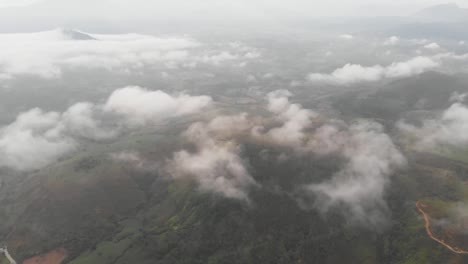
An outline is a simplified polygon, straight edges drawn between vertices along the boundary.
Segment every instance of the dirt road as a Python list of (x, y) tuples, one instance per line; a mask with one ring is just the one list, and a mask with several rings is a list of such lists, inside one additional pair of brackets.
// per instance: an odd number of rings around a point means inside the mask
[(424, 207), (426, 207), (422, 202), (418, 201), (416, 204), (417, 207), (423, 216), (425, 220), (425, 223), (426, 231), (429, 237), (440, 244), (444, 246), (451, 251), (457, 254), (468, 254), (468, 251), (465, 251), (455, 246), (452, 246), (448, 244), (443, 240), (436, 237), (433, 233), (431, 228), (431, 224), (429, 215), (424, 211)]

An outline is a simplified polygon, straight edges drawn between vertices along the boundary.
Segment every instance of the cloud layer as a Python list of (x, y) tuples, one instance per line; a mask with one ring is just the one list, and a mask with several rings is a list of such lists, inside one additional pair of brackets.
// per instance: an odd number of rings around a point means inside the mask
[(364, 66), (357, 64), (347, 64), (342, 67), (335, 70), (329, 74), (315, 73), (309, 74), (308, 79), (313, 82), (321, 82), (338, 85), (348, 85), (363, 82), (368, 82), (379, 81), (388, 78), (399, 78), (413, 76), (435, 68), (439, 66), (439, 63), (428, 57), (415, 57), (415, 58), (402, 62), (396, 62), (384, 67), (380, 65), (368, 66)]
[(196, 123), (189, 128), (185, 134), (197, 147), (196, 152), (184, 151), (175, 153), (170, 162), (170, 174), (176, 178), (187, 177), (194, 179), (203, 190), (218, 193), (230, 198), (248, 199), (248, 189), (257, 184), (248, 171), (248, 162), (241, 158), (243, 143), (256, 142), (266, 147), (281, 147), (290, 149), (303, 156), (312, 158), (317, 155), (322, 157), (337, 156), (344, 160), (343, 166), (333, 175), (319, 183), (312, 183), (301, 187), (307, 196), (314, 196), (314, 204), (303, 203), (304, 199), (298, 198), (305, 208), (315, 208), (324, 213), (338, 207), (349, 220), (376, 227), (387, 220), (387, 209), (384, 197), (386, 187), (392, 174), (406, 164), (406, 160), (380, 125), (374, 122), (361, 120), (349, 125), (345, 122), (338, 120), (323, 121), (317, 113), (290, 102), (289, 98), (292, 94), (284, 89), (270, 93), (267, 97), (268, 103), (266, 107), (274, 117), (270, 118), (244, 114), (218, 117), (209, 122)]
[(197, 181), (201, 190), (217, 193), (229, 198), (239, 199), (249, 201), (247, 190), (251, 187), (257, 184), (249, 173), (245, 162), (241, 157), (241, 147), (234, 139), (221, 139), (216, 135), (229, 135), (234, 136), (234, 132), (229, 129), (237, 126), (237, 132), (241, 132), (243, 128), (248, 129), (246, 117), (244, 115), (227, 117), (225, 116), (216, 118), (208, 123), (195, 123), (186, 131), (185, 135), (197, 148), (195, 152), (184, 151), (176, 152), (168, 165), (168, 172), (175, 178), (191, 178)]
[(267, 98), (268, 100), (268, 110), (277, 116), (278, 121), (282, 122), (281, 126), (273, 128), (267, 132), (264, 136), (271, 138), (273, 141), (284, 144), (295, 145), (300, 145), (304, 140), (306, 135), (304, 130), (312, 124), (312, 119), (318, 115), (310, 110), (304, 108), (300, 105), (290, 103), (288, 99), (292, 94), (288, 91), (280, 90), (268, 94)]
[(389, 136), (384, 133), (381, 125), (371, 122), (361, 121), (352, 125), (345, 131), (334, 130), (321, 138), (329, 142), (339, 142), (340, 147), (334, 149), (347, 160), (343, 168), (330, 179), (322, 183), (308, 185), (306, 189), (318, 195), (314, 207), (324, 213), (335, 207), (345, 211), (351, 222), (357, 222), (376, 227), (386, 223), (388, 218), (386, 204), (384, 199), (385, 189), (389, 181), (389, 177), (398, 169), (406, 164), (406, 160), (393, 143)]
[(105, 111), (113, 112), (123, 116), (132, 124), (143, 124), (156, 121), (161, 118), (174, 117), (197, 112), (211, 104), (212, 100), (210, 96), (191, 96), (183, 94), (175, 96), (172, 96), (162, 91), (152, 91), (138, 87), (124, 87), (113, 92), (104, 106)]
[(86, 33), (78, 31), (62, 29), (33, 33), (0, 34), (0, 79), (9, 79), (21, 75), (33, 75), (45, 78), (59, 78), (65, 70), (98, 69), (121, 72), (138, 72), (145, 68), (157, 65), (161, 67), (170, 69), (184, 67), (194, 67), (198, 64), (218, 65), (231, 61), (246, 61), (254, 59), (260, 56), (258, 52), (241, 44), (233, 45), (226, 45), (225, 49), (221, 50), (215, 47), (210, 47), (188, 37), (168, 37), (160, 38), (148, 35), (134, 34), (108, 35)]
[(76, 103), (62, 113), (54, 112), (48, 112), (35, 108), (19, 115), (14, 122), (0, 129), (0, 166), (7, 167), (18, 170), (30, 170), (39, 169), (55, 161), (60, 157), (76, 148), (81, 140), (95, 141), (111, 139), (131, 128), (158, 122), (165, 119), (199, 112), (204, 108), (209, 106), (212, 98), (205, 96), (194, 96), (184, 95), (172, 96), (161, 91), (152, 91), (138, 87), (126, 87), (113, 92), (104, 105), (97, 105), (87, 102)]
[(75, 147), (75, 141), (63, 136), (63, 132), (61, 128), (61, 118), (60, 114), (53, 112), (44, 113), (41, 109), (33, 109), (19, 115), (16, 121), (0, 130), (0, 166), (4, 166), (19, 170), (28, 170), (41, 168), (65, 153), (71, 150)]
[(399, 122), (398, 126), (400, 130), (408, 134), (413, 139), (412, 143), (417, 149), (424, 150), (434, 150), (438, 147), (445, 146), (449, 146), (456, 147), (468, 144), (468, 106), (458, 102), (453, 104), (436, 118), (424, 120), (421, 126), (412, 125), (402, 121)]

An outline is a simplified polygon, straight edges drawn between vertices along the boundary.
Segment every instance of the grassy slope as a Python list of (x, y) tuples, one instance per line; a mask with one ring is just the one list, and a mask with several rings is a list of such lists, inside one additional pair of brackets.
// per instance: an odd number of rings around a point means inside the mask
[[(172, 182), (160, 177), (157, 173), (134, 170), (122, 163), (109, 161), (107, 153), (130, 149), (140, 150), (151, 158), (159, 159), (167, 155), (176, 143), (169, 138), (149, 133), (129, 136), (124, 140), (105, 146), (90, 147), (81, 153), (59, 164), (41, 171), (22, 187), (15, 201), (8, 210), (21, 212), (6, 222), (14, 223), (13, 231), (8, 237), (16, 256), (21, 259), (65, 245), (71, 253), (70, 264), (94, 264), (161, 263), (347, 263), (351, 260), (357, 263), (443, 263), (454, 256), (426, 236), (424, 223), (414, 206), (415, 201), (425, 197), (435, 197), (439, 199), (457, 199), (460, 181), (451, 168), (436, 168), (434, 164), (411, 165), (408, 170), (394, 178), (388, 197), (394, 223), (389, 229), (377, 234), (347, 224), (337, 211), (325, 218), (312, 211), (301, 210), (292, 198), (284, 193), (263, 189), (254, 189), (251, 193), (254, 203), (250, 206), (199, 192), (191, 181)], [(285, 190), (294, 190), (294, 184), (328, 176), (338, 161), (315, 161), (296, 159), (285, 164), (273, 163), (258, 158), (262, 146), (246, 146), (245, 150), (254, 170), (253, 175), (266, 186), (280, 186)], [(447, 171), (452, 171), (453, 177), (445, 177)], [(35, 224), (31, 226), (31, 218)]]

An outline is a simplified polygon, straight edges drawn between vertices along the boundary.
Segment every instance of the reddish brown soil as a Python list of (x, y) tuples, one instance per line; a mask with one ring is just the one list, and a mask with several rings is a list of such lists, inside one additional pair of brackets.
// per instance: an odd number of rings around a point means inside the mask
[(45, 254), (33, 257), (24, 261), (23, 264), (60, 264), (67, 258), (68, 254), (68, 253), (65, 249), (61, 248), (49, 252)]
[(426, 231), (429, 237), (440, 244), (444, 246), (451, 251), (457, 254), (468, 254), (468, 251), (463, 250), (458, 247), (453, 245), (449, 245), (446, 241), (435, 236), (431, 228), (431, 225), (430, 216), (424, 211), (425, 205), (419, 201), (416, 204), (416, 205), (418, 209), (423, 216), (425, 220), (425, 223)]

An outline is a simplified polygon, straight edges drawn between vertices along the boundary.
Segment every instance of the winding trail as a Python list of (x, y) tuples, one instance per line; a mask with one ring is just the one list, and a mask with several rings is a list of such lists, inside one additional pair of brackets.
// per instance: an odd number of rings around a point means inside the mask
[(3, 248), (0, 248), (0, 253), (3, 253), (8, 260), (9, 260), (10, 264), (17, 264), (17, 263), (12, 257), (9, 253), (7, 247)]
[(457, 254), (468, 254), (468, 251), (465, 251), (455, 246), (452, 246), (448, 244), (443, 240), (436, 237), (433, 233), (431, 227), (430, 218), (427, 214), (422, 208), (426, 207), (422, 202), (418, 201), (416, 204), (417, 207), (423, 216), (425, 220), (425, 223), (426, 231), (429, 237), (440, 244), (444, 246), (451, 251)]

